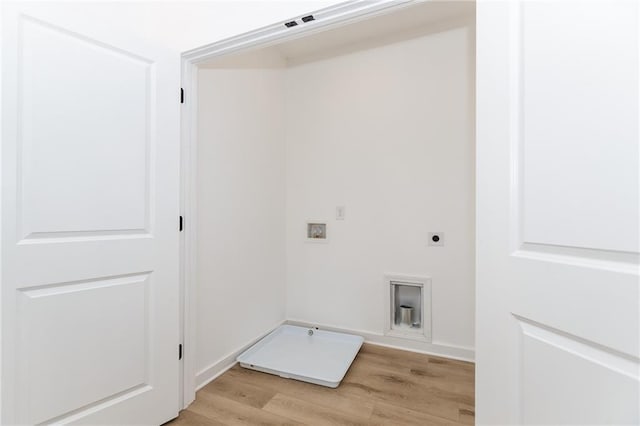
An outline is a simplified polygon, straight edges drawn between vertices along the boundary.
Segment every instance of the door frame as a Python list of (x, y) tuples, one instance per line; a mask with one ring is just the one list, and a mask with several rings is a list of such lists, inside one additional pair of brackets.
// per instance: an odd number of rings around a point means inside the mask
[[(394, 12), (418, 2), (420, 0), (356, 0), (338, 4), (226, 39), (183, 52), (181, 56), (181, 107), (180, 212), (184, 225), (180, 238), (180, 308), (181, 333), (180, 340), (184, 348), (180, 371), (180, 407), (185, 408), (195, 400), (196, 384), (196, 322), (197, 308), (196, 303), (197, 239), (197, 164), (198, 66), (211, 59), (289, 41), (376, 16)], [(312, 14), (315, 20), (304, 23), (301, 18)], [(291, 27), (284, 26), (286, 22), (296, 21), (298, 25)]]

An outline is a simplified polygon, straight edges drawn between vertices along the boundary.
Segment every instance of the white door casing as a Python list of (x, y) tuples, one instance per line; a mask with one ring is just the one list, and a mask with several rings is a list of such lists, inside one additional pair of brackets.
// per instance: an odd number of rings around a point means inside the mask
[(178, 314), (179, 288), (178, 275), (179, 91), (179, 55), (120, 32), (114, 22), (78, 8), (15, 3), (4, 5), (2, 27), (2, 383), (2, 424), (20, 424), (81, 422), (95, 424), (160, 424), (178, 414)]
[(478, 424), (636, 424), (640, 422), (640, 378), (639, 189), (638, 99), (639, 95), (639, 4), (634, 1), (482, 1), (477, 6), (477, 246), (476, 417)]

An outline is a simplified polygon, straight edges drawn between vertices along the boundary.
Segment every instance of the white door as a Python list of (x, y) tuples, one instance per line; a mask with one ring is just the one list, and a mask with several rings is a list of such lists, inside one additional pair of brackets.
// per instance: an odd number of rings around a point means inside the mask
[(179, 56), (121, 33), (114, 18), (91, 15), (89, 8), (22, 3), (5, 5), (2, 34), (2, 424), (22, 424), (78, 422), (88, 424), (159, 424), (178, 414), (178, 166)]
[(481, 1), (477, 8), (477, 172), (478, 221), (477, 236), (477, 420), (479, 424), (634, 424), (640, 423), (639, 362), (640, 351), (639, 234), (639, 41), (639, 3), (635, 1)]

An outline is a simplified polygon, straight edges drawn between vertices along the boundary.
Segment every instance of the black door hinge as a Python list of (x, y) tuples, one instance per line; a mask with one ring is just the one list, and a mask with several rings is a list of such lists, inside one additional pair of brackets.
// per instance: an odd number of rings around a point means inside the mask
[(183, 104), (184, 102), (184, 90), (182, 87), (180, 90), (180, 103)]
[(183, 216), (179, 216), (179, 229), (180, 233), (182, 230), (183, 232), (184, 222)]
[(181, 344), (179, 344), (178, 351), (178, 360), (181, 360), (183, 356), (183, 345)]

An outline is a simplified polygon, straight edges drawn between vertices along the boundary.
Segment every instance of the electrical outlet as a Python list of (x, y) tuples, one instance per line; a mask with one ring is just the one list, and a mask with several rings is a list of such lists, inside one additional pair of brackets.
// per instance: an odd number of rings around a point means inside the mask
[(430, 232), (429, 234), (429, 238), (428, 242), (429, 246), (444, 246), (444, 233), (442, 232)]

